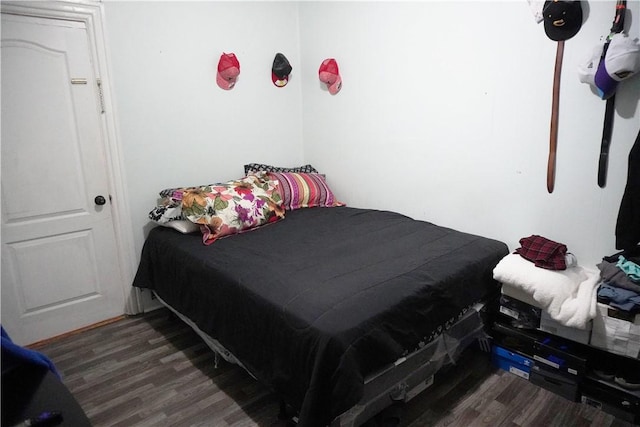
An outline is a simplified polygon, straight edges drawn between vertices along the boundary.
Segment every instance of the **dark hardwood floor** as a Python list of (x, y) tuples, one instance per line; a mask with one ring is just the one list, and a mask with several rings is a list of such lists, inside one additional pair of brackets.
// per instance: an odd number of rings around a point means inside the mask
[[(96, 427), (171, 426), (271, 426), (278, 423), (279, 402), (276, 395), (256, 381), (242, 369), (221, 359), (216, 369), (213, 353), (191, 329), (164, 308), (142, 315), (128, 318), (44, 344), (36, 348), (51, 358), (61, 373), (64, 381)], [(632, 425), (594, 408), (567, 400), (504, 371), (491, 367), (488, 354), (474, 348), (464, 353), (462, 359), (444, 375), (438, 377), (433, 385), (402, 407), (400, 426), (507, 426), (511, 427), (572, 426), (623, 427)], [(386, 424), (382, 414), (366, 423), (367, 427)]]

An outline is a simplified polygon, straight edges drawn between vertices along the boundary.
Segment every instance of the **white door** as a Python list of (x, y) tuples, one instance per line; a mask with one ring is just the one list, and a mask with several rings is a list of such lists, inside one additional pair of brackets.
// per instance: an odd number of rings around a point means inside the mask
[(23, 16), (2, 13), (1, 32), (1, 201), (2, 221), (1, 322), (15, 343), (28, 344), (124, 314), (125, 301), (110, 202), (104, 142), (101, 125), (101, 106), (97, 79), (92, 63), (87, 30), (84, 22)]

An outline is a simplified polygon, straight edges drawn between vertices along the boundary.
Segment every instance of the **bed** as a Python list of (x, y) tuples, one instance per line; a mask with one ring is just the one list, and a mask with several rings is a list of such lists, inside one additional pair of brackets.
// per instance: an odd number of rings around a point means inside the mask
[(272, 388), (297, 412), (300, 426), (355, 425), (391, 402), (395, 393), (398, 400), (407, 399), (407, 391), (424, 388), (435, 372), (452, 357), (451, 344), (463, 347), (480, 334), (482, 323), (477, 304), (499, 295), (500, 285), (493, 279), (492, 270), (508, 252), (507, 246), (499, 241), (416, 220), (395, 212), (334, 205), (330, 206), (288, 210), (284, 219), (204, 245), (200, 233), (181, 233), (166, 227), (157, 227), (151, 230), (144, 245), (133, 286), (152, 290), (158, 298), (197, 331), (217, 353), (243, 367), (258, 380)]

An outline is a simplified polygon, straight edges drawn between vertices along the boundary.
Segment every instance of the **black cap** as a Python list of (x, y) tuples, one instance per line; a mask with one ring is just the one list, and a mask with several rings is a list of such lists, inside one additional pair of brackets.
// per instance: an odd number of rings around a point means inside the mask
[(292, 70), (292, 67), (286, 57), (281, 53), (277, 53), (274, 59), (272, 69), (272, 80), (275, 85), (279, 87), (285, 86), (288, 82), (288, 77)]
[(560, 41), (569, 39), (578, 33), (582, 25), (583, 15), (581, 1), (565, 1), (556, 0), (552, 1), (545, 1), (543, 9), (543, 14), (544, 28), (547, 35), (551, 40)]

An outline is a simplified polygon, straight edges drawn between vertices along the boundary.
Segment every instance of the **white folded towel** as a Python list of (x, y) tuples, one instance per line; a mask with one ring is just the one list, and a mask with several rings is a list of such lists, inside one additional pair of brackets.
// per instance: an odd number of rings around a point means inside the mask
[(549, 270), (538, 267), (518, 254), (509, 254), (502, 259), (493, 270), (493, 277), (500, 282), (505, 283), (520, 289), (527, 293), (547, 311), (551, 318), (568, 327), (586, 329), (589, 321), (595, 317), (597, 304), (597, 289), (599, 281), (599, 274), (597, 270), (586, 269), (578, 265), (562, 270)]

